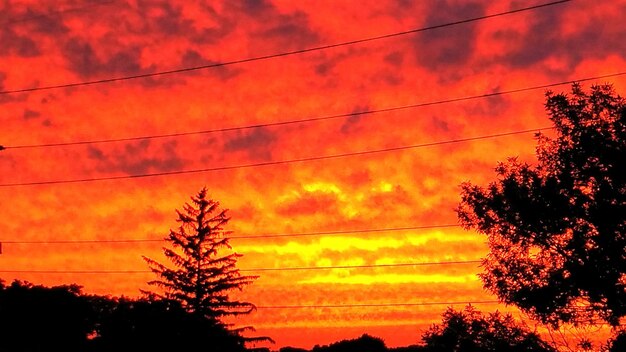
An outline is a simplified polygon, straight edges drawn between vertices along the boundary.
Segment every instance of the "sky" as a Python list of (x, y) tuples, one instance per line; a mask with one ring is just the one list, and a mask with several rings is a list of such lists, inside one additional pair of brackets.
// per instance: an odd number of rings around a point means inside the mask
[[(1, 278), (50, 285), (77, 283), (88, 293), (137, 297), (153, 277), (141, 256), (162, 260), (163, 239), (176, 224), (176, 211), (203, 187), (232, 216), (228, 226), (235, 236), (317, 233), (311, 236), (232, 238), (233, 249), (244, 256), (238, 262), (239, 269), (423, 263), (478, 260), (487, 254), (486, 237), (459, 227), (455, 211), (462, 181), (484, 185), (494, 178), (496, 164), (512, 156), (534, 164), (535, 133), (517, 133), (551, 126), (544, 109), (546, 88), (525, 89), (581, 79), (585, 88), (593, 84), (612, 83), (619, 94), (626, 90), (626, 75), (608, 77), (626, 70), (625, 1), (577, 0), (479, 20), (323, 49), (305, 50), (468, 20), (545, 3), (540, 1), (377, 0), (373, 1), (158, 1), (154, 0), (68, 1), (3, 1), (0, 7), (0, 143), (0, 191)], [(289, 345), (307, 348), (370, 332), (392, 347), (417, 343), (423, 331), (439, 320), (447, 305), (433, 303), (495, 301), (495, 297), (481, 288), (479, 263), (310, 270), (245, 271), (260, 276), (254, 284), (232, 295), (258, 305), (258, 311), (233, 323), (252, 326), (277, 341), (273, 348)], [(93, 84), (73, 84), (204, 66), (222, 63), (227, 65), (163, 75)], [(158, 240), (141, 242), (41, 243), (48, 241), (112, 240), (122, 239)], [(476, 303), (481, 311), (514, 310), (497, 304)], [(110, 140), (122, 141), (53, 146), (49, 144)], [(570, 90), (568, 83), (549, 88), (557, 93)], [(390, 305), (409, 303), (429, 305), (361, 307), (353, 305)], [(164, 138), (132, 138), (183, 133)], [(310, 305), (345, 306), (322, 308)]]

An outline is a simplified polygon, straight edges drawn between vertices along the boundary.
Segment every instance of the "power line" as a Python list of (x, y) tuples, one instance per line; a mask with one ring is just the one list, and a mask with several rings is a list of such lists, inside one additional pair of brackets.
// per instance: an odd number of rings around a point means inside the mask
[(274, 268), (259, 268), (240, 270), (241, 271), (250, 271), (254, 272), (261, 271), (288, 271), (311, 270), (321, 270), (344, 269), (378, 268), (395, 267), (429, 266), (436, 265), (453, 265), (476, 264), (480, 264), (482, 260), (463, 260), (461, 261), (430, 262), (407, 263), (385, 264), (356, 265), (321, 266), (313, 267), (296, 267)]
[(256, 306), (257, 309), (296, 309), (311, 308), (315, 309), (322, 308), (354, 308), (377, 307), (391, 307), (414, 306), (450, 305), (457, 305), (462, 304), (466, 305), (471, 304), (471, 305), (478, 304), (496, 304), (502, 302), (495, 300), (478, 300), (476, 301), (460, 301), (438, 302), (428, 302), (406, 303), (382, 303), (360, 304), (335, 304), (323, 305), (325, 304), (317, 305), (290, 305), (268, 306)]
[(6, 149), (19, 149), (38, 148), (70, 146), (132, 141), (166, 138), (237, 131), (257, 128), (272, 127), (312, 122), (366, 115), (397, 111), (422, 107), (438, 105), (486, 98), (554, 87), (578, 82), (582, 82), (602, 79), (626, 75), (626, 72), (621, 72), (591, 77), (520, 88), (509, 90), (440, 100), (376, 109), (331, 115), (276, 122), (272, 122), (250, 125), (227, 127), (205, 130), (141, 136), (92, 140), (20, 145), (8, 146), (0, 146), (0, 151)]
[[(245, 272), (278, 271), (294, 271), (317, 270), (350, 269), (384, 268), (397, 267), (425, 266), (444, 265), (454, 265), (477, 264), (481, 263), (481, 260), (460, 260), (458, 261), (421, 262), (406, 263), (384, 264), (349, 265), (325, 266), (303, 267), (287, 267), (265, 268), (255, 268), (241, 269), (238, 271)], [(0, 273), (26, 273), (49, 274), (135, 274), (152, 273), (152, 270), (0, 270)]]
[(59, 184), (80, 183), (110, 180), (131, 179), (196, 173), (200, 173), (231, 170), (276, 165), (280, 165), (305, 162), (325, 160), (348, 157), (400, 151), (442, 145), (482, 140), (542, 131), (543, 130), (553, 129), (555, 127), (541, 127), (531, 129), (506, 132), (494, 134), (463, 138), (404, 146), (392, 147), (388, 148), (344, 153), (285, 160), (254, 163), (200, 169), (172, 171), (140, 174), (73, 179), (41, 181), (10, 183), (0, 184), (0, 187), (10, 187)]
[(482, 16), (414, 29), (371, 37), (331, 44), (285, 52), (247, 58), (211, 64), (157, 72), (140, 74), (95, 80), (28, 88), (0, 91), (0, 95), (27, 92), (82, 86), (107, 83), (159, 76), (180, 73), (226, 66), (283, 57), (351, 45), (380, 40), (432, 30), (447, 27), (479, 21), (502, 16), (533, 10), (555, 5), (566, 3), (573, 0), (560, 0), (546, 3)]
[[(367, 233), (404, 231), (409, 230), (417, 230), (443, 228), (458, 227), (461, 225), (455, 224), (443, 224), (441, 225), (430, 225), (401, 227), (379, 228), (344, 230), (326, 231), (315, 232), (272, 234), (253, 235), (227, 236), (231, 239), (247, 239), (270, 238), (295, 237), (320, 236), (327, 235), (352, 234)], [(81, 240), (36, 240), (0, 241), (0, 243), (7, 244), (82, 244), (105, 243), (126, 243), (149, 242), (163, 242), (165, 239), (113, 239), (107, 240), (103, 239)]]

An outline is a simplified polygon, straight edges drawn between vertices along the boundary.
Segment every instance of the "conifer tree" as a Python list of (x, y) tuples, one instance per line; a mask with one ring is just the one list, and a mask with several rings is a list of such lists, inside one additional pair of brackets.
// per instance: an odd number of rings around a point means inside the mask
[[(207, 197), (207, 191), (204, 187), (195, 197), (191, 197), (191, 203), (186, 203), (182, 211), (176, 210), (178, 217), (177, 221), (181, 223), (177, 230), (171, 230), (165, 239), (171, 246), (163, 248), (165, 255), (173, 266), (171, 268), (145, 256), (143, 258), (158, 278), (148, 283), (162, 289), (163, 293), (144, 292), (159, 298), (177, 301), (190, 313), (210, 319), (220, 324), (220, 316), (247, 314), (256, 309), (252, 303), (230, 300), (229, 293), (234, 290), (242, 290), (244, 286), (251, 284), (258, 276), (242, 276), (236, 266), (237, 259), (242, 256), (234, 252), (229, 244), (229, 232), (224, 229), (229, 220), (226, 209), (221, 209), (219, 203)], [(229, 252), (224, 255), (224, 250)]]

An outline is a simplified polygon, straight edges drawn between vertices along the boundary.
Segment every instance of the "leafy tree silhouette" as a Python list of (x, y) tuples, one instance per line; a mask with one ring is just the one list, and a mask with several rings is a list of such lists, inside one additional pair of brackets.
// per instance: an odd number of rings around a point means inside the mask
[(616, 335), (612, 341), (610, 341), (607, 347), (608, 352), (621, 352), (626, 351), (626, 332), (622, 330), (622, 332)]
[(68, 285), (49, 287), (18, 281), (7, 286), (0, 280), (0, 351), (23, 352), (65, 351), (72, 352), (147, 351), (198, 350), (198, 346), (215, 351), (245, 351), (244, 345), (247, 340), (207, 318), (192, 314), (183, 309), (179, 302), (166, 300), (117, 298), (82, 294), (79, 285)]
[(245, 351), (244, 340), (238, 335), (217, 324), (212, 320), (190, 313), (183, 309), (179, 302), (168, 300), (141, 299), (135, 300), (124, 298), (109, 300), (100, 300), (101, 313), (97, 330), (97, 336), (92, 343), (92, 351), (96, 352), (115, 351), (162, 351), (195, 350), (201, 349), (216, 351)]
[(234, 252), (221, 256), (221, 250), (231, 250), (229, 243), (228, 232), (223, 229), (230, 219), (226, 216), (227, 210), (221, 209), (219, 203), (207, 197), (207, 191), (204, 187), (196, 196), (191, 198), (192, 203), (186, 203), (181, 211), (177, 210), (178, 220), (181, 224), (177, 231), (171, 230), (166, 240), (172, 246), (164, 249), (164, 253), (175, 268), (170, 268), (144, 256), (145, 260), (159, 279), (148, 282), (163, 289), (164, 294), (143, 291), (154, 298), (178, 301), (184, 309), (197, 316), (211, 320), (216, 324), (222, 324), (220, 318), (227, 315), (248, 314), (256, 308), (252, 303), (231, 300), (228, 294), (233, 290), (242, 290), (244, 286), (251, 284), (258, 276), (242, 276), (236, 266), (237, 259), (242, 256)]
[(556, 352), (549, 344), (541, 340), (539, 336), (533, 332), (528, 331), (525, 327), (516, 324), (511, 315), (503, 315), (498, 312), (492, 313), (486, 317), (469, 304), (463, 311), (456, 311), (450, 307), (443, 315), (442, 324), (433, 326), (422, 335), (424, 351), (441, 352), (502, 352), (506, 351), (515, 352), (537, 351)]
[(279, 349), (279, 352), (308, 352), (308, 350), (301, 348), (299, 348), (287, 346), (288, 347), (283, 347)]
[(386, 352), (387, 349), (383, 340), (366, 334), (356, 339), (339, 341), (326, 346), (320, 346), (316, 345), (312, 350), (314, 352)]
[(57, 351), (78, 352), (86, 351), (89, 344), (89, 336), (94, 332), (97, 316), (88, 299), (81, 295), (81, 288), (76, 285), (55, 286), (50, 288), (16, 280), (7, 286), (0, 279), (0, 350), (4, 351), (21, 352)]
[(609, 85), (594, 86), (587, 93), (577, 84), (573, 84), (571, 95), (548, 92), (546, 107), (555, 128), (555, 137), (538, 134), (537, 165), (533, 166), (511, 158), (496, 167), (497, 179), (485, 188), (467, 183), (462, 184), (461, 202), (457, 210), (460, 221), (466, 229), (474, 229), (487, 235), (490, 252), (483, 262), (485, 271), (481, 276), (484, 286), (506, 303), (514, 304), (533, 317), (556, 326), (563, 322), (582, 324), (600, 318), (615, 326), (626, 312), (626, 103)]

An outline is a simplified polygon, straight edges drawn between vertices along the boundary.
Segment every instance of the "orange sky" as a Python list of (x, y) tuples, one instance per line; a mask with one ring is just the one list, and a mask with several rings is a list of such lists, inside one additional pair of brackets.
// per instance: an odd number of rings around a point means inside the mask
[[(180, 74), (63, 89), (0, 95), (0, 145), (13, 146), (164, 134), (277, 122), (400, 106), (515, 89), (620, 72), (626, 67), (625, 1), (578, 1), (466, 24), (331, 49)], [(2, 241), (161, 238), (175, 225), (175, 211), (203, 186), (231, 212), (234, 236), (454, 224), (460, 183), (467, 180), (483, 185), (493, 177), (493, 167), (509, 155), (534, 162), (533, 134), (521, 135), (336, 159), (162, 177), (1, 188), (0, 232)], [(46, 2), (6, 0), (0, 6), (0, 90), (5, 91), (169, 70), (260, 56), (393, 33), (535, 5), (539, 1), (360, 1), (244, 1), (240, 2), (131, 0)], [(181, 137), (61, 147), (0, 150), (0, 184), (104, 177), (189, 170), (294, 159), (420, 144), (549, 126), (543, 107), (543, 89), (509, 95), (316, 122)], [(260, 306), (468, 301), (496, 299), (481, 289), (476, 264), (446, 266), (266, 272), (240, 296)], [(456, 228), (282, 238), (236, 239), (231, 243), (241, 255), (240, 268), (261, 268), (474, 260), (486, 254), (485, 237)], [(308, 347), (372, 332), (393, 347), (417, 342), (422, 331), (438, 319), (445, 306), (379, 308), (263, 309), (237, 323), (251, 324), (277, 341), (276, 348), (286, 345)], [(92, 244), (3, 244), (0, 270), (146, 270), (141, 254), (160, 259), (161, 242)], [(151, 274), (62, 274), (2, 273), (3, 280), (18, 278), (45, 284), (80, 283), (88, 293), (137, 296)], [(612, 82), (619, 93), (626, 91), (626, 78), (621, 76), (592, 83)], [(497, 308), (493, 305), (480, 305), (485, 312)]]

